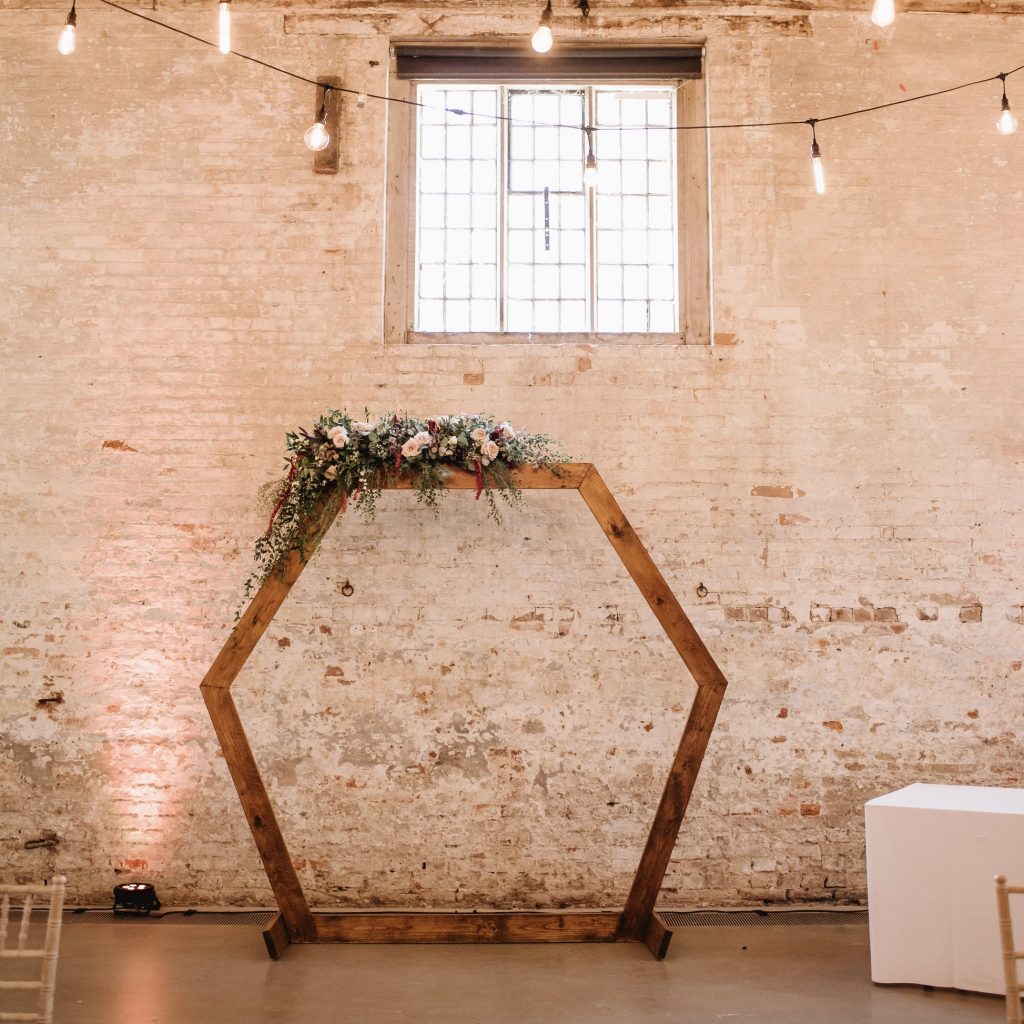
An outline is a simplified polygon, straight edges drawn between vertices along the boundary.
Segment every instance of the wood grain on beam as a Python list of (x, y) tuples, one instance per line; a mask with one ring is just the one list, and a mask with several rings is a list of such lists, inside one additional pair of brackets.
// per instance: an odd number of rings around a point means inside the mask
[(320, 914), (315, 915), (316, 942), (386, 943), (489, 943), (613, 941), (618, 931), (620, 914), (613, 912), (488, 912), (473, 913), (427, 912), (400, 912)]
[(201, 690), (244, 812), (288, 932), (293, 941), (314, 941), (315, 926), (245, 733), (229, 690), (205, 687)]

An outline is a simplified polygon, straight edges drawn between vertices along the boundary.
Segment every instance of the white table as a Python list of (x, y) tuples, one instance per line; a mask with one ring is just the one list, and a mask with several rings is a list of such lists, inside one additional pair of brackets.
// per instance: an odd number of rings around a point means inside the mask
[[(865, 805), (871, 969), (872, 981), (884, 983), (911, 983), (999, 994), (1005, 993), (993, 878), (1003, 872), (1011, 884), (1024, 884), (1024, 789), (965, 786), (934, 785), (918, 783), (870, 801)], [(1024, 931), (1024, 919), (1016, 929)]]

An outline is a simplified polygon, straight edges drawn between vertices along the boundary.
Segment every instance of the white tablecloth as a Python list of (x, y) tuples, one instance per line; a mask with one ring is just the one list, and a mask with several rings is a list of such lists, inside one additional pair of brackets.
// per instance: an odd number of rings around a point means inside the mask
[[(1024, 789), (919, 784), (870, 800), (865, 807), (868, 881), (868, 896), (872, 981), (886, 983), (913, 983), (1002, 994), (1004, 987), (993, 877), (1002, 872), (1011, 884), (1024, 885)], [(1015, 934), (1024, 934), (1024, 907), (1013, 906)]]

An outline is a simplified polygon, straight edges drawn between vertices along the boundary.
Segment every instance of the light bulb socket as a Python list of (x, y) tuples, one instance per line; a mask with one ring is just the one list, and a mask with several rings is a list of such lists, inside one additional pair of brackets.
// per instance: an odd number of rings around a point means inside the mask
[(77, 23), (77, 17), (74, 0), (65, 22), (66, 26), (76, 27)]
[(816, 139), (813, 139), (811, 147), (811, 153), (812, 159), (821, 159), (821, 152), (820, 147)]
[(1001, 111), (1006, 112), (1010, 111), (1010, 105), (1008, 99), (1004, 91), (1002, 98), (1001, 105)]
[(553, 13), (552, 4), (552, 0), (547, 0), (547, 4), (542, 13), (538, 27), (550, 27)]

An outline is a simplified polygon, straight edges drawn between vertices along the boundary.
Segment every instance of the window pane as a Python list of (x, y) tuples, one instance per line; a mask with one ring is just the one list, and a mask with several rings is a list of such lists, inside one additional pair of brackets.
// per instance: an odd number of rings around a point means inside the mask
[(471, 220), (471, 201), (469, 195), (463, 196), (448, 196), (445, 213), (445, 226), (449, 228), (466, 228), (470, 226)]
[[(418, 86), (417, 149), (415, 327), (420, 330), (545, 332), (628, 331), (677, 331), (679, 274), (677, 247), (674, 88), (654, 86), (534, 87), (461, 84)], [(587, 144), (583, 126), (591, 122), (600, 177), (596, 191), (584, 190), (582, 179)], [(506, 119), (487, 121), (500, 112)]]
[(678, 281), (676, 215), (673, 197), (675, 176), (673, 131), (647, 131), (651, 125), (670, 126), (674, 120), (671, 89), (623, 90), (609, 87), (596, 90), (596, 138), (600, 177), (595, 199), (597, 235), (597, 329), (601, 331), (671, 332), (677, 331)]
[(420, 88), (417, 99), (425, 105), (419, 112), (417, 167), (416, 310), (414, 316), (414, 328), (425, 331), (497, 330), (500, 326), (497, 303), (498, 257), (497, 233), (499, 198), (497, 190), (500, 139), (498, 123), (476, 122), (445, 107), (481, 112), (497, 110), (498, 89), (494, 87), (461, 87), (457, 89), (434, 86)]

